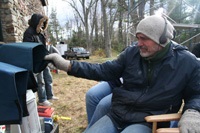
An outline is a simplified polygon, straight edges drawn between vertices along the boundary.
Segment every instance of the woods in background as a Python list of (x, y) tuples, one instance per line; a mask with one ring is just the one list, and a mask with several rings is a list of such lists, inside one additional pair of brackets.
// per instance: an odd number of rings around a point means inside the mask
[[(67, 0), (62, 1), (66, 1), (66, 5), (71, 6), (74, 11), (74, 18), (69, 20), (66, 19), (66, 24), (61, 27), (57, 18), (57, 14), (55, 9), (51, 9), (50, 19), (48, 32), (52, 43), (56, 45), (56, 42), (63, 41), (71, 46), (81, 46), (86, 48), (91, 52), (100, 49), (104, 49), (106, 57), (112, 57), (111, 50), (113, 49), (117, 51), (121, 51), (125, 47), (129, 45), (136, 40), (135, 36), (135, 27), (140, 20), (145, 17), (157, 13), (163, 13), (167, 15), (169, 20), (170, 21), (175, 24), (200, 24), (200, 0), (181, 0), (177, 1), (161, 0), (80, 0), (77, 2), (74, 0), (67, 1)], [(179, 43), (183, 42), (199, 33), (199, 28), (177, 28), (175, 27), (177, 31), (177, 35), (175, 41)], [(196, 37), (184, 44), (186, 46), (192, 43), (199, 42), (198, 38)]]

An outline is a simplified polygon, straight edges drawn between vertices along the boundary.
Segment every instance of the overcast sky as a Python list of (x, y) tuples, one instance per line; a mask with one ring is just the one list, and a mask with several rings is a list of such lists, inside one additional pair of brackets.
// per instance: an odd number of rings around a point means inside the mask
[(64, 0), (48, 0), (48, 5), (49, 3), (48, 8), (48, 17), (51, 12), (52, 8), (56, 9), (57, 13), (57, 17), (62, 27), (67, 21), (68, 20), (70, 19), (73, 18), (73, 11), (72, 9), (66, 1), (67, 1), (69, 0), (62, 1)]

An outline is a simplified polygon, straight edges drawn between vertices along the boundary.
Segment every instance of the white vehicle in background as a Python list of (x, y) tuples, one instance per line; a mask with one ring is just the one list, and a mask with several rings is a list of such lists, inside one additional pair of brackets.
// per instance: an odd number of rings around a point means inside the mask
[(68, 45), (66, 44), (57, 44), (56, 47), (60, 53), (63, 58), (67, 58), (65, 56), (65, 51), (67, 51), (68, 47)]

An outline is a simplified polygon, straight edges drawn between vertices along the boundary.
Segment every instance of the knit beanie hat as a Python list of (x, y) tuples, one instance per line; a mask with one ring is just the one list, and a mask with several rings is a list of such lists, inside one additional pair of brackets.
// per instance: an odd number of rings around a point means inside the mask
[(174, 38), (175, 29), (174, 28), (172, 24), (165, 18), (161, 16), (156, 15), (152, 15), (152, 16), (145, 17), (144, 19), (140, 21), (136, 29), (136, 36), (139, 33), (141, 33), (148, 37), (152, 40), (164, 47), (170, 42), (170, 40)]

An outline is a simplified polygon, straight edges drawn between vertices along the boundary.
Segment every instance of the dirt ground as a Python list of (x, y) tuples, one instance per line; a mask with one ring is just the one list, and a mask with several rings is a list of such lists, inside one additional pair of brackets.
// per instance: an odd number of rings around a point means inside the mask
[(82, 133), (86, 127), (87, 125), (87, 120), (85, 104), (85, 94), (88, 89), (97, 83), (97, 81), (88, 80), (71, 76), (68, 76), (65, 72), (61, 71), (57, 74), (53, 73), (53, 87), (55, 96), (59, 97), (59, 100), (55, 101), (53, 101), (53, 106), (52, 106), (55, 110), (55, 115), (67, 117), (71, 117), (71, 120), (64, 120), (60, 119), (58, 120), (60, 133)]
[[(83, 132), (87, 125), (87, 120), (85, 104), (85, 94), (88, 89), (99, 82), (91, 80), (89, 80), (75, 77), (67, 75), (68, 74), (60, 70), (59, 74), (52, 73), (53, 75), (53, 88), (55, 96), (59, 97), (59, 100), (55, 101), (53, 101), (53, 106), (51, 107), (55, 108), (55, 115), (57, 115), (67, 117), (71, 117), (71, 120), (61, 120), (63, 119), (58, 120), (60, 133), (81, 133)], [(82, 61), (95, 62), (102, 62), (106, 60), (99, 59), (95, 59), (91, 58), (88, 60), (84, 60)]]

